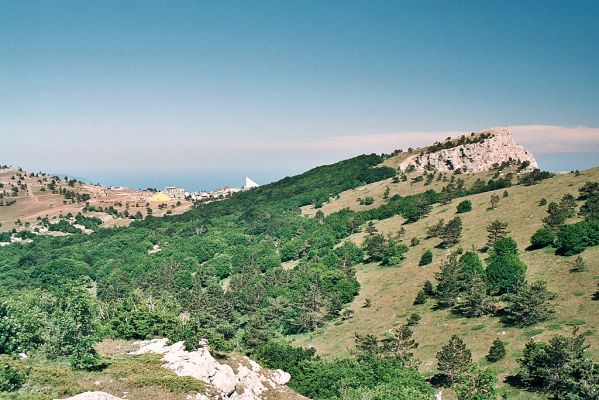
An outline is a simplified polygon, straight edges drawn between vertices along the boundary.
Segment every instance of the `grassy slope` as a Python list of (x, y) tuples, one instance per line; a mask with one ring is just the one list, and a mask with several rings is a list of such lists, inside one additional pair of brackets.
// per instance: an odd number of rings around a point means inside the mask
[[(565, 193), (577, 194), (577, 189), (586, 181), (599, 180), (599, 168), (593, 168), (576, 177), (572, 174), (561, 174), (534, 186), (516, 186), (508, 189), (509, 196), (502, 199), (496, 210), (487, 210), (492, 192), (468, 196), (473, 204), (473, 211), (461, 215), (464, 229), (460, 247), (480, 249), (486, 242), (486, 225), (495, 218), (508, 222), (511, 236), (518, 242), (522, 259), (528, 266), (528, 280), (547, 280), (549, 289), (559, 293), (557, 318), (529, 329), (506, 327), (496, 318), (486, 317), (469, 319), (452, 315), (450, 311), (433, 311), (433, 301), (417, 306), (412, 304), (416, 294), (427, 278), (434, 283), (434, 275), (440, 268), (446, 251), (435, 248), (440, 239), (422, 240), (418, 246), (412, 247), (402, 265), (393, 269), (372, 264), (359, 266), (357, 275), (362, 287), (359, 295), (349, 307), (355, 311), (354, 318), (344, 322), (334, 321), (318, 332), (297, 337), (296, 344), (315, 346), (320, 353), (326, 356), (335, 356), (348, 351), (354, 346), (354, 332), (380, 334), (405, 320), (405, 316), (415, 311), (422, 315), (421, 323), (413, 330), (420, 345), (415, 354), (421, 362), (420, 371), (432, 373), (436, 365), (435, 354), (453, 333), (461, 335), (471, 350), (475, 360), (481, 360), (487, 353), (492, 341), (497, 337), (507, 342), (508, 357), (493, 366), (503, 377), (514, 372), (517, 366), (516, 358), (530, 336), (544, 340), (557, 333), (568, 334), (573, 323), (581, 324), (582, 331), (587, 333), (594, 352), (599, 352), (599, 337), (596, 332), (599, 325), (598, 305), (592, 299), (599, 276), (599, 247), (587, 249), (582, 255), (589, 269), (581, 274), (568, 272), (575, 257), (557, 257), (547, 250), (525, 251), (531, 236), (542, 224), (542, 218), (546, 216), (546, 207), (537, 206), (543, 196), (549, 202), (558, 200)], [(382, 194), (388, 184), (392, 193), (404, 194), (421, 192), (429, 188), (438, 189), (445, 183), (435, 182), (431, 185), (400, 183), (378, 182), (341, 194), (340, 198), (322, 207), (325, 214), (347, 207), (355, 209), (365, 208), (354, 201), (358, 197), (373, 196), (376, 200), (372, 207), (382, 203)], [(455, 207), (460, 200), (455, 199), (450, 205), (436, 205), (429, 216), (413, 224), (403, 225), (403, 218), (399, 216), (374, 223), (382, 233), (396, 233), (402, 226), (406, 229), (405, 243), (414, 236), (424, 239), (426, 227), (443, 217), (446, 221), (456, 216)], [(432, 264), (425, 267), (418, 267), (419, 258), (425, 249), (432, 249), (435, 256)], [(366, 298), (372, 299), (372, 308), (361, 308)], [(478, 176), (462, 176), (469, 185)], [(364, 233), (354, 235), (351, 239), (360, 243)], [(517, 398), (535, 398), (530, 394), (518, 393)], [(477, 174), (487, 180), (491, 173)], [(312, 210), (306, 209), (305, 213), (310, 214)], [(502, 196), (503, 189), (496, 192)]]

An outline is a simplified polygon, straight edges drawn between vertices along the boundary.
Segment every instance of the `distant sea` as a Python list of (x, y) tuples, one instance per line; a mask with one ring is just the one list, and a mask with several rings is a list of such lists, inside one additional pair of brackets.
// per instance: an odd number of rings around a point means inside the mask
[(121, 186), (136, 189), (154, 188), (161, 190), (166, 186), (173, 186), (182, 187), (190, 191), (211, 190), (225, 186), (241, 188), (245, 181), (245, 176), (249, 176), (253, 180), (261, 185), (273, 182), (288, 176), (295, 175), (304, 171), (275, 171), (251, 171), (231, 170), (214, 172), (205, 171), (89, 171), (54, 172), (50, 175), (73, 178), (92, 184), (99, 183), (105, 186)]

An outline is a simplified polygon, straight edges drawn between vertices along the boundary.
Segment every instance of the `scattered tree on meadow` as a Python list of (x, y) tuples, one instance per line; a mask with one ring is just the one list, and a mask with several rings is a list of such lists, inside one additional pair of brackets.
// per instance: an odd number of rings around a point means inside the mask
[(515, 292), (508, 294), (507, 299), (508, 305), (504, 310), (505, 316), (503, 320), (512, 325), (521, 327), (533, 325), (551, 318), (555, 312), (555, 305), (551, 302), (557, 298), (556, 294), (548, 290), (544, 281), (537, 281), (531, 284), (525, 283), (520, 284)]
[(475, 276), (471, 281), (470, 286), (466, 291), (463, 299), (460, 305), (460, 309), (461, 313), (469, 317), (478, 317), (490, 313), (493, 309), (493, 307), (490, 298), (487, 293), (487, 286), (482, 276)]
[(502, 239), (502, 238), (506, 237), (509, 232), (507, 229), (509, 223), (503, 222), (497, 219), (493, 221), (488, 225), (486, 229), (488, 233), (487, 247), (494, 247), (498, 240)]
[(457, 217), (449, 221), (439, 236), (442, 240), (439, 247), (446, 248), (451, 247), (459, 242), (461, 238), (462, 232), (462, 223), (461, 218)]
[(467, 370), (468, 366), (472, 363), (471, 352), (459, 336), (453, 335), (450, 339), (449, 343), (443, 346), (436, 356), (438, 362), (437, 367), (438, 370), (447, 377), (448, 381), (452, 384), (456, 382), (459, 375)]
[(413, 304), (416, 305), (425, 304), (428, 298), (428, 297), (424, 289), (420, 289), (416, 296)]
[(486, 276), (489, 289), (492, 294), (500, 294), (513, 292), (524, 279), (527, 266), (519, 259), (517, 245), (515, 241), (510, 237), (506, 237), (497, 241), (487, 262)]
[(472, 204), (470, 200), (465, 200), (461, 202), (460, 202), (457, 207), (457, 212), (459, 213), (463, 213), (468, 212), (472, 210)]
[(525, 346), (522, 357), (518, 360), (521, 365), (517, 376), (526, 387), (543, 391), (558, 399), (578, 400), (597, 399), (599, 392), (599, 364), (594, 363), (588, 354), (589, 345), (585, 343), (585, 334), (578, 334), (578, 327), (574, 328), (570, 337), (559, 335), (554, 336), (547, 342), (536, 342), (531, 339)]
[(424, 266), (429, 264), (432, 262), (433, 256), (432, 251), (429, 249), (427, 249), (422, 255), (419, 262), (419, 266)]
[(565, 210), (561, 209), (557, 203), (551, 202), (548, 207), (547, 211), (548, 215), (543, 219), (543, 223), (547, 226), (555, 230), (565, 223), (566, 217)]
[(483, 369), (474, 364), (472, 364), (458, 376), (458, 383), (455, 388), (458, 400), (497, 400), (497, 392), (496, 385), (498, 381), (497, 375), (491, 369)]
[(504, 358), (507, 353), (507, 351), (505, 347), (505, 343), (498, 338), (496, 338), (493, 342), (486, 357), (489, 362), (496, 362)]
[(421, 319), (421, 318), (420, 314), (416, 313), (413, 313), (408, 317), (406, 322), (408, 326), (414, 326), (418, 324)]
[(500, 198), (497, 194), (493, 194), (490, 198), (490, 209), (492, 210), (496, 209), (497, 205), (499, 204)]
[(555, 236), (554, 232), (551, 228), (547, 227), (542, 227), (535, 232), (532, 236), (530, 240), (532, 249), (538, 249), (543, 248), (549, 246), (553, 244), (555, 240)]

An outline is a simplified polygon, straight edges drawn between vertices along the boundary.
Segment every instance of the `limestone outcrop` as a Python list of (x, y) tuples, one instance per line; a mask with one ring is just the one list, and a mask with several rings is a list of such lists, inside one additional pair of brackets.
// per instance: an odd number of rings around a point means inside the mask
[[(190, 376), (207, 383), (208, 391), (206, 396), (197, 397), (201, 399), (256, 400), (260, 400), (267, 397), (268, 393), (273, 391), (280, 392), (289, 392), (285, 384), (290, 380), (290, 375), (282, 370), (271, 371), (263, 368), (257, 363), (247, 357), (241, 357), (231, 362), (235, 368), (230, 365), (220, 363), (210, 354), (207, 342), (200, 343), (198, 350), (189, 352), (184, 349), (184, 342), (179, 342), (169, 345), (167, 339), (156, 339), (147, 341), (137, 342), (139, 349), (129, 354), (136, 355), (150, 353), (162, 354), (165, 368), (169, 369), (179, 376)], [(302, 398), (290, 392), (286, 398)]]
[(458, 170), (465, 173), (487, 171), (500, 164), (511, 161), (528, 164), (526, 169), (530, 170), (539, 167), (533, 155), (522, 146), (514, 141), (511, 130), (506, 127), (480, 132), (472, 137), (477, 139), (462, 140), (460, 145), (460, 138), (452, 141), (449, 148), (428, 149), (403, 161), (399, 166), (403, 172), (411, 166), (417, 170), (422, 170), (426, 168), (442, 172), (450, 172)]
[(75, 396), (64, 399), (65, 400), (124, 400), (124, 399), (114, 396), (104, 392), (96, 391), (94, 392), (87, 392), (79, 394)]

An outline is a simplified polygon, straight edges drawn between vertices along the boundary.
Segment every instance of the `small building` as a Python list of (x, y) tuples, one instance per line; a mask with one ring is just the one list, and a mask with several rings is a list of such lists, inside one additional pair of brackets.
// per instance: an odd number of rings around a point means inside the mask
[(243, 187), (243, 190), (247, 190), (261, 186), (254, 182), (253, 180), (246, 176), (245, 179), (245, 183)]

